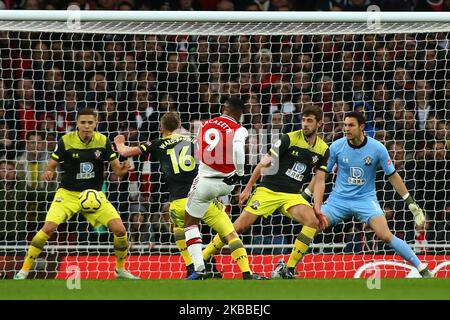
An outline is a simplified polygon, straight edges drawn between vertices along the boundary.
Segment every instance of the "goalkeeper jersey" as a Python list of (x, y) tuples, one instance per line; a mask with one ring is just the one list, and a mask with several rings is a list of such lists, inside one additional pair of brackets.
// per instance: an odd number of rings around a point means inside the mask
[(331, 172), (336, 165), (337, 169), (337, 175), (332, 194), (345, 198), (354, 199), (359, 199), (369, 197), (376, 197), (376, 188), (375, 184), (377, 168), (380, 166), (388, 177), (395, 173), (395, 168), (391, 159), (385, 146), (375, 139), (366, 136), (362, 144), (358, 146), (351, 145), (346, 137), (341, 138), (332, 143), (330, 147), (330, 157), (327, 166), (327, 171)]

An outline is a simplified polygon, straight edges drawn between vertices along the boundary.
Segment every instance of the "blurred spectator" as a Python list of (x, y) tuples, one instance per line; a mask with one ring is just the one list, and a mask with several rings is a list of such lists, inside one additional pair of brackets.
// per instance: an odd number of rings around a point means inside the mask
[(15, 119), (15, 127), (11, 128), (13, 131), (13, 138), (19, 142), (17, 146), (20, 150), (24, 147), (23, 142), (30, 131), (36, 130), (37, 121), (43, 113), (43, 107), (36, 102), (35, 97), (35, 92), (33, 86), (33, 80), (28, 78), (24, 78), (16, 81), (16, 84), (14, 92), (14, 113), (13, 119)]
[(219, 11), (234, 11), (235, 9), (234, 4), (232, 1), (226, 0), (220, 0), (216, 5), (216, 10)]
[(27, 194), (24, 181), (16, 178), (16, 172), (15, 162), (13, 161), (0, 160), (0, 239), (0, 243), (7, 241), (17, 241), (25, 240), (27, 235), (26, 228), (26, 196)]
[(415, 99), (411, 107), (414, 112), (415, 110), (418, 129), (424, 130), (426, 121), (428, 119), (430, 112), (434, 111), (433, 103), (430, 99), (430, 87), (426, 80), (416, 80), (415, 85), (415, 93), (416, 91)]
[[(0, 119), (0, 159), (10, 159), (8, 160), (14, 159), (16, 155), (15, 144), (13, 139), (11, 139), (10, 129), (7, 122), (3, 119)], [(1, 109), (0, 112), (1, 114)]]
[(16, 167), (17, 171), (17, 180), (25, 182), (27, 191), (26, 200), (27, 220), (36, 223), (41, 222), (45, 215), (47, 210), (47, 205), (53, 200), (54, 194), (57, 188), (57, 182), (53, 181), (49, 182), (43, 179), (42, 175), (45, 170), (49, 154), (45, 148), (46, 144), (44, 140), (44, 134), (32, 131), (28, 133), (26, 140), (26, 148), (24, 153), (18, 158)]

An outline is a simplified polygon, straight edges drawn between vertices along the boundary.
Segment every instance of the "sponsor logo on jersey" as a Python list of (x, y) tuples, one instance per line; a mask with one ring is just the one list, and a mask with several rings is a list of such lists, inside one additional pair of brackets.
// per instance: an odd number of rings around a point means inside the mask
[(372, 158), (370, 156), (366, 156), (364, 159), (365, 163), (366, 166), (370, 166), (372, 163)]
[(252, 203), (251, 207), (252, 209), (257, 210), (260, 205), (260, 202), (257, 200), (256, 200)]

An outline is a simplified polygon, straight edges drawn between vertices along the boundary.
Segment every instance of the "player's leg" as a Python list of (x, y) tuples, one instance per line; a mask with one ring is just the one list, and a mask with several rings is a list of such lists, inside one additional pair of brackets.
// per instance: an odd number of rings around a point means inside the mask
[[(310, 205), (301, 203), (303, 204), (297, 204), (291, 207), (287, 210), (291, 217), (303, 226), (300, 232), (297, 236), (294, 242), (294, 246), (289, 257), (287, 264), (287, 269), (284, 276), (286, 278), (295, 278), (295, 269), (297, 265), (301, 259), (308, 250), (311, 242), (316, 234), (318, 227), (318, 220), (315, 215), (314, 211)], [(307, 201), (302, 198), (300, 201)]]
[[(207, 212), (205, 213), (204, 220), (211, 228), (217, 232), (216, 238), (220, 240), (220, 248), (226, 243), (228, 243), (231, 255), (234, 261), (235, 261), (243, 275), (243, 279), (262, 279), (261, 277), (252, 273), (249, 263), (247, 252), (241, 240), (235, 230), (233, 225), (222, 204), (217, 202), (211, 204)], [(213, 240), (212, 243), (218, 242)], [(206, 257), (205, 252), (203, 257)]]
[(33, 264), (42, 251), (46, 243), (60, 224), (69, 220), (78, 209), (78, 192), (73, 192), (60, 188), (56, 193), (53, 201), (46, 216), (43, 228), (34, 236), (28, 249), (24, 263), (20, 271), (15, 275), (14, 279), (19, 280), (26, 279)]
[(173, 231), (175, 242), (177, 246), (182, 257), (186, 267), (187, 275), (188, 276), (194, 272), (194, 267), (192, 259), (187, 249), (185, 238), (184, 224), (185, 208), (187, 198), (183, 198), (181, 199), (173, 200), (170, 204), (169, 210), (170, 214), (170, 218), (173, 226)]
[[(220, 193), (219, 179), (202, 178), (197, 176), (194, 180), (189, 193), (185, 208), (186, 210), (184, 223), (185, 229), (185, 238), (188, 251), (193, 261), (195, 271), (192, 275), (192, 277), (188, 277), (189, 280), (195, 280), (204, 278), (206, 276), (205, 271), (205, 266), (202, 253), (202, 237), (199, 228), (200, 221), (204, 216), (209, 207), (210, 204)], [(232, 188), (227, 188), (230, 193)]]
[[(306, 238), (312, 239), (314, 237), (312, 229), (316, 229), (318, 227), (313, 224), (317, 221), (306, 219), (302, 223), (308, 223), (307, 228), (303, 227), (299, 235), (295, 241), (294, 248), (290, 256), (290, 269), (286, 265), (285, 269), (283, 260), (272, 273), (272, 277), (278, 278), (279, 277), (290, 279), (294, 278), (296, 265), (293, 263), (297, 260), (296, 264), (298, 265), (305, 253), (306, 253), (311, 241)], [(321, 209), (325, 216), (328, 227), (332, 226), (347, 218), (351, 213), (345, 205), (344, 201), (335, 197), (330, 197), (326, 203), (322, 205)], [(291, 213), (288, 209), (292, 208), (288, 202), (282, 209), (282, 212), (292, 219), (294, 219), (293, 214), (295, 215), (297, 219), (301, 220), (303, 215), (296, 212)], [(301, 204), (309, 207), (309, 203), (305, 204), (302, 200)], [(310, 213), (304, 216), (307, 218), (311, 216)], [(294, 210), (299, 209), (302, 207), (294, 208)], [(315, 217), (314, 211), (313, 213)]]
[(53, 222), (46, 221), (43, 227), (33, 238), (29, 247), (27, 251), (26, 257), (22, 266), (21, 270), (15, 275), (14, 279), (19, 280), (26, 279), (31, 268), (35, 261), (38, 257), (44, 248), (45, 244), (52, 235), (59, 225)]
[(128, 253), (128, 248), (129, 244), (126, 229), (115, 207), (107, 200), (105, 195), (101, 192), (101, 196), (102, 205), (96, 214), (83, 214), (85, 218), (89, 221), (94, 228), (102, 225), (108, 228), (113, 233), (114, 237), (113, 243), (115, 255), (115, 264), (116, 262), (115, 273), (117, 279), (139, 279), (139, 277), (133, 275), (125, 269), (125, 264)]
[(407, 261), (411, 263), (419, 272), (424, 278), (432, 278), (433, 276), (425, 264), (421, 263), (417, 256), (408, 244), (404, 241), (393, 235), (388, 226), (386, 219), (384, 215), (377, 215), (370, 218), (369, 222), (370, 226), (375, 233), (377, 237), (385, 243), (390, 245), (397, 253)]
[(128, 253), (128, 246), (129, 244), (126, 229), (120, 217), (110, 219), (107, 224), (107, 228), (114, 234), (114, 238), (113, 242), (115, 255), (115, 260), (116, 264), (115, 271), (116, 278), (123, 279), (139, 279), (139, 277), (135, 276), (125, 269), (125, 264)]
[[(257, 216), (245, 210), (244, 210), (236, 220), (233, 224), (235, 230), (237, 234), (241, 234), (247, 230), (258, 218)], [(203, 251), (203, 257), (205, 261), (217, 253), (227, 242), (218, 232), (215, 236)]]
[[(239, 217), (233, 222), (234, 229), (238, 234), (242, 234), (261, 216), (267, 217), (275, 211), (282, 203), (273, 191), (259, 186), (253, 193)], [(225, 244), (223, 237), (217, 234), (204, 250), (204, 258), (212, 255), (219, 251)]]

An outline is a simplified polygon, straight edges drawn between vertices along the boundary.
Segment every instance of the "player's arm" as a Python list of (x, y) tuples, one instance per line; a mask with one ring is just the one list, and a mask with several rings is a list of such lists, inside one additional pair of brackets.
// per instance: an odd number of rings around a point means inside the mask
[(422, 209), (419, 207), (410, 194), (403, 180), (397, 172), (392, 173), (388, 178), (390, 182), (398, 194), (403, 198), (407, 205), (409, 209), (413, 214), (416, 223), (419, 227), (425, 223), (425, 216)]
[(416, 223), (419, 227), (425, 223), (425, 216), (422, 209), (417, 205), (412, 197), (409, 192), (403, 180), (395, 169), (394, 165), (390, 157), (386, 148), (380, 144), (379, 152), (380, 156), (380, 163), (391, 184), (399, 195), (403, 198), (407, 205), (409, 209), (413, 214)]
[(117, 158), (109, 162), (115, 175), (122, 177), (127, 174), (130, 168), (130, 165), (128, 161), (126, 161), (120, 162)]
[(142, 154), (142, 151), (140, 147), (130, 147), (125, 145), (125, 137), (122, 135), (118, 135), (114, 138), (114, 142), (116, 146), (117, 150), (118, 153), (123, 156), (126, 157), (136, 156)]
[(233, 140), (232, 154), (233, 158), (233, 163), (235, 167), (236, 171), (234, 175), (227, 177), (223, 180), (226, 184), (230, 185), (234, 185), (241, 181), (243, 177), (244, 173), (245, 159), (245, 141), (248, 136), (248, 131), (244, 127), (240, 127), (235, 133)]
[(283, 135), (281, 139), (277, 141), (267, 154), (264, 155), (258, 164), (253, 171), (251, 176), (246, 186), (239, 196), (239, 204), (242, 208), (243, 203), (247, 200), (251, 193), (253, 187), (256, 183), (261, 177), (264, 173), (265, 169), (269, 168), (278, 161), (280, 155), (284, 154), (284, 153), (290, 145), (290, 139), (288, 135)]
[(55, 160), (53, 158), (49, 158), (48, 162), (42, 176), (44, 180), (48, 181), (52, 181), (53, 179), (54, 173), (59, 163)]
[(64, 140), (60, 138), (54, 150), (49, 159), (42, 175), (42, 178), (47, 181), (52, 181), (54, 177), (54, 174), (59, 164), (59, 162), (64, 160), (65, 151), (65, 147)]

